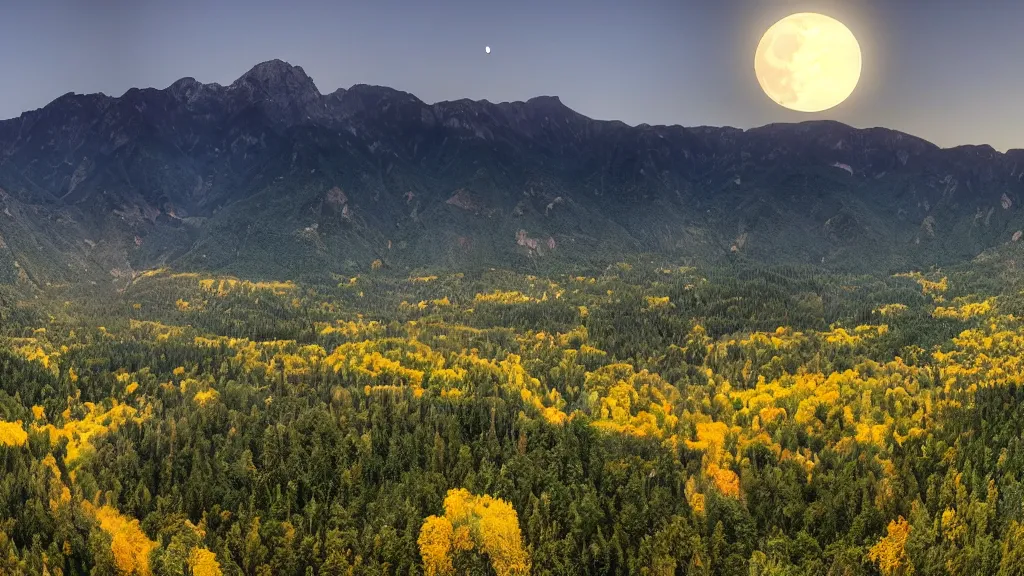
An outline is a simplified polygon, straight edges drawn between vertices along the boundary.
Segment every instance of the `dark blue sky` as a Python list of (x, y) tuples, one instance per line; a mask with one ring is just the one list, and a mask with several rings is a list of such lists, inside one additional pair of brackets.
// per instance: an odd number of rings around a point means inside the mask
[[(1024, 146), (1024, 1), (1006, 0), (505, 0), (399, 0), (267, 2), (263, 0), (36, 0), (3, 3), (0, 15), (0, 117), (8, 118), (41, 106), (66, 92), (120, 94), (132, 86), (164, 88), (182, 76), (228, 84), (258, 62), (279, 57), (304, 68), (323, 93), (358, 83), (380, 84), (411, 92), (427, 102), (467, 97), (495, 101), (522, 100), (538, 95), (559, 95), (565, 104), (588, 116), (637, 124), (728, 125), (745, 128), (771, 123), (828, 117), (860, 127), (885, 126), (915, 134), (943, 146), (988, 143), (1001, 150)], [(786, 111), (763, 95), (753, 74), (753, 52), (762, 33), (776, 20), (797, 11), (818, 11), (842, 20), (858, 37), (864, 53), (864, 73), (854, 96), (839, 107), (814, 115)]]

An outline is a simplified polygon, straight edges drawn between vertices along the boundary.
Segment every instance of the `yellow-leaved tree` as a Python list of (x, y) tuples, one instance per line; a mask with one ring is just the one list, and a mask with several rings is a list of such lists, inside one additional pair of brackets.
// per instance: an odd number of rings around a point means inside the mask
[(906, 552), (906, 542), (911, 530), (910, 523), (901, 516), (896, 520), (890, 522), (887, 529), (887, 535), (883, 537), (869, 550), (868, 558), (877, 564), (883, 576), (910, 576), (915, 573), (914, 568)]
[(188, 564), (192, 572), (193, 576), (222, 576), (223, 573), (214, 553), (205, 548), (199, 547), (194, 547), (189, 555)]
[(95, 518), (103, 531), (111, 536), (111, 547), (115, 562), (119, 570), (126, 574), (136, 574), (140, 576), (149, 576), (152, 572), (149, 565), (149, 554), (157, 545), (154, 541), (150, 540), (142, 530), (138, 520), (129, 518), (120, 514), (117, 510), (109, 506), (102, 506), (98, 507), (86, 500), (82, 502), (83, 511)]
[(453, 527), (451, 522), (446, 517), (428, 516), (421, 527), (418, 543), (423, 561), (426, 576), (445, 576), (454, 574), (454, 570), (450, 551), (452, 547)]
[(9, 446), (21, 446), (25, 444), (27, 440), (27, 434), (22, 425), (21, 421), (11, 422), (0, 421), (0, 443)]
[(443, 517), (429, 516), (423, 523), (418, 541), (426, 574), (430, 576), (443, 576), (454, 574), (453, 554), (474, 549), (486, 555), (498, 576), (517, 576), (529, 574), (531, 566), (530, 558), (523, 545), (517, 513), (511, 505), (503, 500), (486, 495), (476, 496), (463, 489), (454, 489), (449, 491), (444, 501), (445, 513)]

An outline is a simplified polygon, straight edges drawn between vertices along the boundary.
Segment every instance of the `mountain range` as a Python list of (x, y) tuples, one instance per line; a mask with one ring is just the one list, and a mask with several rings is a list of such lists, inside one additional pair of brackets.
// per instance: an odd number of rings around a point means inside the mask
[(0, 123), (0, 282), (39, 286), (83, 281), (125, 283), (142, 270), (158, 266), (261, 277), (290, 278), (347, 274), (369, 269), (373, 260), (395, 270), (429, 267), (532, 267), (605, 262), (633, 255), (650, 254), (694, 262), (741, 258), (859, 270), (896, 270), (954, 263), (1020, 239), (1024, 224), (1024, 149), (1001, 153), (986, 145), (942, 149), (920, 138), (884, 128), (857, 129), (832, 121), (777, 124), (746, 130), (725, 127), (635, 126), (587, 118), (550, 95), (513, 103), (461, 100), (428, 104), (405, 92), (362, 84), (323, 95), (302, 68), (277, 60), (259, 64), (227, 87), (184, 78), (163, 89), (131, 89), (121, 97), (67, 94), (37, 110)]

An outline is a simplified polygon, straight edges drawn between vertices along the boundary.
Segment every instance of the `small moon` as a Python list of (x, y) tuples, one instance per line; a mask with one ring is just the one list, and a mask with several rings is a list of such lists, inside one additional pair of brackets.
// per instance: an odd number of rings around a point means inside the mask
[(489, 54), (491, 51), (490, 47), (489, 46), (485, 46), (485, 53)]
[(776, 22), (765, 32), (755, 52), (754, 65), (756, 77), (762, 89), (774, 101), (784, 107), (801, 112), (818, 112), (832, 108), (846, 100), (856, 88), (861, 74), (862, 60), (860, 46), (853, 34), (844, 24), (830, 17), (815, 13), (796, 13)]

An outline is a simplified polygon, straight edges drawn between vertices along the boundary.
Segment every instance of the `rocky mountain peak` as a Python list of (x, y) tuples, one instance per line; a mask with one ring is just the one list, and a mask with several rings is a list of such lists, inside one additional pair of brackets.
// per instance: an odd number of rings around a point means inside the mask
[(192, 100), (205, 86), (192, 77), (186, 77), (178, 80), (169, 86), (167, 91), (171, 93), (175, 98), (183, 100)]
[(257, 84), (269, 89), (282, 86), (307, 90), (311, 89), (319, 93), (314, 83), (301, 66), (294, 66), (282, 60), (274, 59), (256, 65), (234, 82), (231, 86), (238, 86), (245, 83)]
[(568, 110), (568, 107), (564, 105), (558, 96), (546, 95), (541, 95), (527, 100), (526, 104), (532, 107), (547, 110)]
[(275, 59), (256, 65), (228, 87), (229, 92), (243, 95), (248, 102), (262, 108), (272, 122), (282, 126), (287, 126), (321, 120), (326, 113), (321, 94), (313, 81), (300, 66), (294, 66), (284, 61)]

